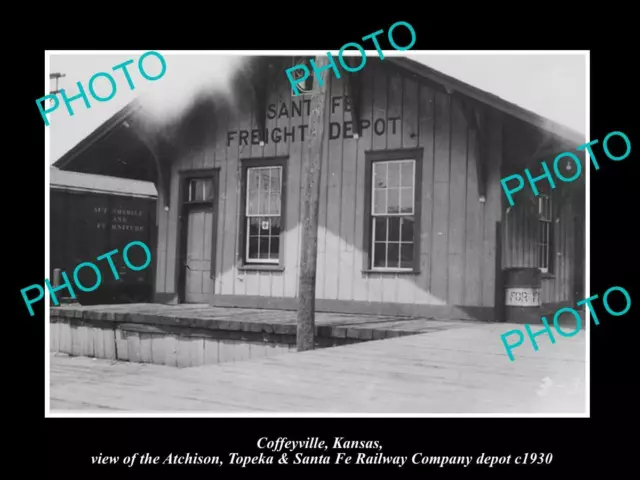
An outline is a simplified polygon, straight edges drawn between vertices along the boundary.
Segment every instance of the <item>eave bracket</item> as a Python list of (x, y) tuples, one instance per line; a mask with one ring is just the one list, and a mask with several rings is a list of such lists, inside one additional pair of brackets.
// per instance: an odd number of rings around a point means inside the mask
[(278, 65), (269, 57), (257, 59), (253, 67), (250, 82), (253, 93), (256, 117), (256, 125), (259, 131), (259, 138), (262, 147), (266, 139), (267, 107), (269, 91), (273, 91), (273, 85), (276, 79), (276, 74), (279, 70)]
[[(151, 154), (155, 164), (157, 173), (155, 185), (163, 200), (163, 205), (166, 209), (170, 207), (171, 183), (171, 165), (170, 146), (165, 142), (161, 142), (159, 134), (153, 136), (143, 132), (141, 128), (136, 128), (134, 124), (129, 127), (133, 130), (134, 135), (145, 145)], [(133, 123), (130, 119), (128, 123)]]
[(478, 193), (481, 200), (486, 199), (486, 188), (487, 178), (486, 171), (488, 163), (488, 138), (486, 132), (486, 116), (483, 111), (470, 105), (468, 101), (462, 100), (461, 105), (462, 112), (469, 127), (476, 132), (477, 145), (476, 160), (476, 169)]

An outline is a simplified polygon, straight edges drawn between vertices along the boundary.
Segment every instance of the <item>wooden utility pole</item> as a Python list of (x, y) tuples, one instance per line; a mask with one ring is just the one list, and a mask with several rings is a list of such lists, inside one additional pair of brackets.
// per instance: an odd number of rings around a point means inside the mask
[[(314, 350), (315, 342), (315, 299), (317, 254), (318, 215), (325, 123), (325, 98), (329, 77), (327, 69), (315, 75), (312, 93), (308, 143), (304, 150), (302, 167), (304, 172), (304, 202), (302, 220), (302, 242), (299, 277), (299, 302), (297, 318), (297, 351)], [(316, 66), (321, 69), (329, 63), (327, 55), (315, 57)], [(323, 84), (319, 83), (319, 74)]]
[[(50, 95), (55, 95), (59, 93), (60, 93), (59, 86), (59, 78), (63, 78), (67, 75), (60, 73), (51, 73), (50, 76), (50, 80), (51, 80), (55, 79), (56, 83), (56, 85), (55, 89), (50, 91)], [(53, 103), (53, 100), (50, 100), (51, 104)]]
[(60, 78), (64, 78), (66, 76), (65, 74), (57, 73), (54, 73), (50, 74), (50, 80), (56, 79), (56, 86), (55, 90), (50, 91), (50, 94), (56, 94), (61, 92), (58, 88), (58, 83)]

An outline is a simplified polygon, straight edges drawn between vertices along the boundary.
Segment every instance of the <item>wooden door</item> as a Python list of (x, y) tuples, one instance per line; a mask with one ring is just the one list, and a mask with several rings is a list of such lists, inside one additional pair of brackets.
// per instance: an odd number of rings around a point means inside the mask
[(187, 226), (187, 248), (184, 268), (185, 288), (185, 303), (208, 303), (213, 290), (213, 281), (211, 277), (211, 258), (212, 250), (211, 246), (212, 234), (213, 212), (209, 209), (190, 209), (188, 213)]
[(180, 233), (179, 290), (180, 301), (186, 303), (209, 303), (213, 294), (214, 279), (213, 279), (216, 237), (217, 200), (217, 171), (201, 171), (199, 172), (188, 172), (183, 176), (182, 211), (179, 224)]

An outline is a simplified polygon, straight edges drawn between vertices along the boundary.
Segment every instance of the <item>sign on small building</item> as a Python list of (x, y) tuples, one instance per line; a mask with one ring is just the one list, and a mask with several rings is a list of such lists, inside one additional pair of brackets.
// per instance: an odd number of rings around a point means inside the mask
[(507, 288), (506, 295), (506, 306), (525, 307), (536, 307), (541, 305), (540, 300), (540, 288)]

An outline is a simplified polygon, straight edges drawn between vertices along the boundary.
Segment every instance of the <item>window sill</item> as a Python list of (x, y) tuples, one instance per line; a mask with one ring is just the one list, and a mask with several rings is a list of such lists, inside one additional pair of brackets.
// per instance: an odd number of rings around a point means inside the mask
[(366, 269), (362, 269), (362, 274), (390, 274), (397, 275), (395, 274), (415, 275), (419, 275), (421, 271), (417, 270), (389, 270), (391, 269), (384, 270)]
[(548, 273), (544, 272), (546, 273), (541, 273), (541, 278), (544, 279), (555, 279), (556, 277), (556, 275), (552, 273)]
[(264, 265), (258, 264), (254, 265), (250, 264), (244, 265), (238, 265), (236, 270), (243, 271), (271, 271), (280, 272), (284, 271), (284, 267), (277, 265)]

